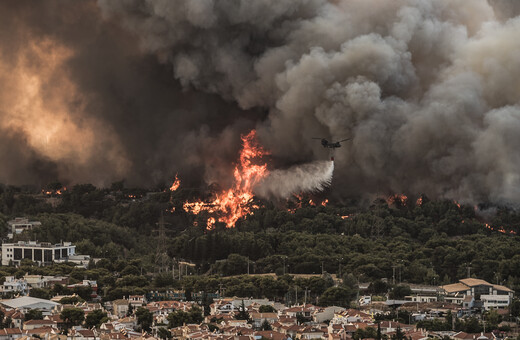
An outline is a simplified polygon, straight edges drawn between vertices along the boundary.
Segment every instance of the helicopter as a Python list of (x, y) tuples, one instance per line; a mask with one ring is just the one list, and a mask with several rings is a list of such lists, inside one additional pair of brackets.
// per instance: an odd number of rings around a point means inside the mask
[(339, 143), (350, 140), (353, 138), (349, 138), (334, 142), (330, 142), (326, 139), (324, 138), (320, 138), (314, 137), (311, 139), (321, 139), (321, 143), (324, 148), (329, 148), (333, 149), (341, 147), (341, 144)]

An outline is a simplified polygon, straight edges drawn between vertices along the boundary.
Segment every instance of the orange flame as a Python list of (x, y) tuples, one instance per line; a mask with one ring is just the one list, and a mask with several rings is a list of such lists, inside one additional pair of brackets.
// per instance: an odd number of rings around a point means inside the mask
[(293, 214), (297, 211), (295, 210), (302, 208), (302, 204), (303, 196), (300, 192), (300, 194), (294, 194), (293, 197), (296, 201), (293, 208), (288, 208), (287, 211), (292, 214)]
[(178, 178), (178, 174), (176, 174), (175, 177), (175, 179), (171, 187), (170, 186), (170, 191), (174, 192), (175, 191), (179, 188), (180, 184), (180, 179)]
[(56, 195), (62, 195), (67, 189), (66, 187), (62, 187), (62, 188), (54, 190), (42, 190), (42, 194), (49, 195), (47, 196)]
[(423, 198), (421, 197), (419, 197), (416, 201), (416, 205), (418, 206), (422, 206), (423, 202)]
[[(226, 228), (232, 228), (239, 219), (252, 213), (253, 209), (258, 209), (257, 205), (251, 205), (254, 196), (252, 190), (255, 185), (262, 179), (268, 175), (267, 163), (257, 164), (263, 157), (269, 154), (256, 140), (256, 131), (252, 130), (248, 135), (241, 137), (243, 145), (239, 158), (240, 162), (234, 169), (234, 183), (232, 188), (218, 193), (212, 201), (208, 202), (197, 201), (195, 202), (186, 202), (183, 206), (184, 210), (194, 214), (198, 214), (202, 211), (218, 215), (218, 221), (226, 224)], [(206, 222), (206, 226), (208, 230), (213, 229), (217, 220), (213, 217), (209, 217)]]
[(388, 205), (390, 205), (398, 203), (402, 206), (405, 206), (407, 203), (408, 198), (406, 195), (402, 194), (394, 194), (396, 195), (389, 196), (386, 201)]
[(323, 206), (326, 206), (328, 203), (328, 199), (325, 199), (325, 200), (321, 202), (322, 207)]
[(502, 226), (498, 227), (497, 228), (492, 226), (487, 223), (483, 226), (486, 228), (492, 231), (497, 231), (503, 234), (515, 235), (518, 233), (513, 230), (507, 230), (503, 227)]
[(461, 208), (461, 204), (458, 202), (454, 200), (453, 203), (460, 209)]

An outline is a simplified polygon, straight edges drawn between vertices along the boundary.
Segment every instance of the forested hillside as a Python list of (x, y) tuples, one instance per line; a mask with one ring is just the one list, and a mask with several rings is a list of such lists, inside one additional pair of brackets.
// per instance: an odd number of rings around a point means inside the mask
[[(520, 291), (520, 243), (517, 235), (520, 215), (514, 210), (494, 206), (486, 220), (474, 207), (460, 205), (451, 201), (431, 201), (422, 196), (419, 202), (403, 200), (375, 200), (371, 205), (343, 204), (332, 201), (325, 205), (312, 205), (305, 199), (275, 206), (268, 202), (254, 202), (262, 207), (229, 230), (218, 224), (214, 231), (201, 227), (204, 216), (194, 216), (183, 211), (182, 203), (200, 192), (184, 190), (171, 193), (161, 188), (153, 192), (136, 189), (126, 189), (119, 183), (108, 189), (98, 189), (91, 185), (77, 185), (59, 195), (34, 193), (25, 188), (3, 187), (0, 198), (2, 237), (7, 233), (5, 221), (16, 216), (27, 216), (42, 222), (42, 227), (17, 236), (18, 239), (54, 242), (71, 241), (77, 245), (77, 252), (109, 260), (100, 262), (91, 274), (110, 290), (131, 287), (145, 288), (152, 284), (156, 287), (188, 285), (196, 290), (215, 290), (222, 281), (218, 277), (254, 273), (297, 274), (329, 273), (348, 277), (359, 282), (377, 282), (384, 277), (391, 280), (394, 272), (396, 282), (434, 284), (449, 283), (466, 276), (469, 266), (472, 275), (490, 282), (505, 284)], [(195, 263), (185, 271), (194, 278), (171, 282), (170, 276), (156, 275), (155, 259), (158, 242), (163, 241), (172, 265), (180, 260)], [(242, 279), (238, 293), (265, 294), (258, 291), (259, 283)], [(157, 225), (163, 214), (166, 239), (161, 241)], [(280, 286), (275, 289), (286, 292), (291, 283), (270, 278)], [(115, 281), (107, 277), (111, 269), (120, 272), (121, 278)], [(330, 282), (313, 291), (324, 293)], [(6, 269), (4, 275), (17, 270)], [(203, 274), (210, 277), (203, 279), (198, 277)]]

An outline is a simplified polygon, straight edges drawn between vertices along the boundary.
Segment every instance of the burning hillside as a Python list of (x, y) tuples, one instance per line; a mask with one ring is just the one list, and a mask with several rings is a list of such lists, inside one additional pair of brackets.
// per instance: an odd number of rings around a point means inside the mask
[(214, 198), (208, 201), (185, 202), (184, 207), (185, 211), (192, 213), (196, 215), (204, 211), (215, 216), (211, 216), (207, 219), (206, 224), (207, 229), (213, 229), (217, 221), (225, 224), (227, 228), (232, 228), (238, 219), (252, 213), (252, 210), (259, 207), (253, 203), (253, 188), (269, 173), (267, 169), (267, 164), (264, 160), (264, 157), (269, 154), (258, 142), (256, 138), (256, 131), (252, 130), (249, 134), (242, 136), (242, 147), (239, 158), (239, 163), (235, 166), (233, 174), (234, 180), (232, 188), (216, 193)]
[[(238, 164), (234, 167), (233, 176), (233, 183), (232, 188), (215, 193), (213, 198), (209, 200), (199, 200), (185, 203), (182, 208), (186, 211), (197, 215), (205, 211), (209, 216), (206, 221), (206, 229), (213, 229), (217, 221), (225, 224), (227, 228), (234, 227), (237, 220), (250, 214), (259, 206), (253, 202), (255, 194), (264, 197), (286, 198), (291, 195), (303, 192), (313, 192), (322, 190), (331, 183), (333, 167), (333, 162), (316, 162), (294, 167), (287, 170), (277, 170), (269, 171), (266, 157), (270, 154), (258, 142), (255, 129), (241, 137), (242, 143)], [(177, 189), (180, 182), (177, 176), (172, 188)], [(327, 204), (328, 200), (320, 202), (323, 206)], [(310, 205), (317, 205), (310, 200)]]

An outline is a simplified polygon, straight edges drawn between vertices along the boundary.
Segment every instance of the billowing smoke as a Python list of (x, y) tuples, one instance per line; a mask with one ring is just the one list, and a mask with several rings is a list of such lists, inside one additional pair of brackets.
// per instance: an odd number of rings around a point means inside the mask
[[(272, 152), (276, 166), (288, 167), (327, 158), (327, 152), (310, 137), (354, 138), (336, 152), (334, 194), (340, 197), (379, 193), (425, 194), (433, 198), (443, 197), (465, 202), (520, 202), (520, 156), (520, 46), (517, 42), (520, 31), (519, 5), (509, 0), (304, 0), (177, 0), (138, 0), (54, 1), (37, 3), (22, 1), (0, 7), (2, 45), (0, 49), (0, 130), (23, 140), (19, 160), (0, 171), (0, 180), (20, 181), (43, 172), (76, 181), (106, 182), (124, 177), (143, 184), (158, 180), (178, 171), (185, 177), (223, 183), (238, 152), (240, 134), (256, 126), (261, 142)], [(11, 170), (15, 166), (30, 168), (22, 174)]]
[(303, 192), (316, 192), (321, 191), (331, 184), (334, 167), (334, 162), (330, 161), (314, 161), (316, 162), (293, 166), (285, 170), (273, 170), (255, 189), (255, 194), (265, 198), (289, 198), (291, 195)]

